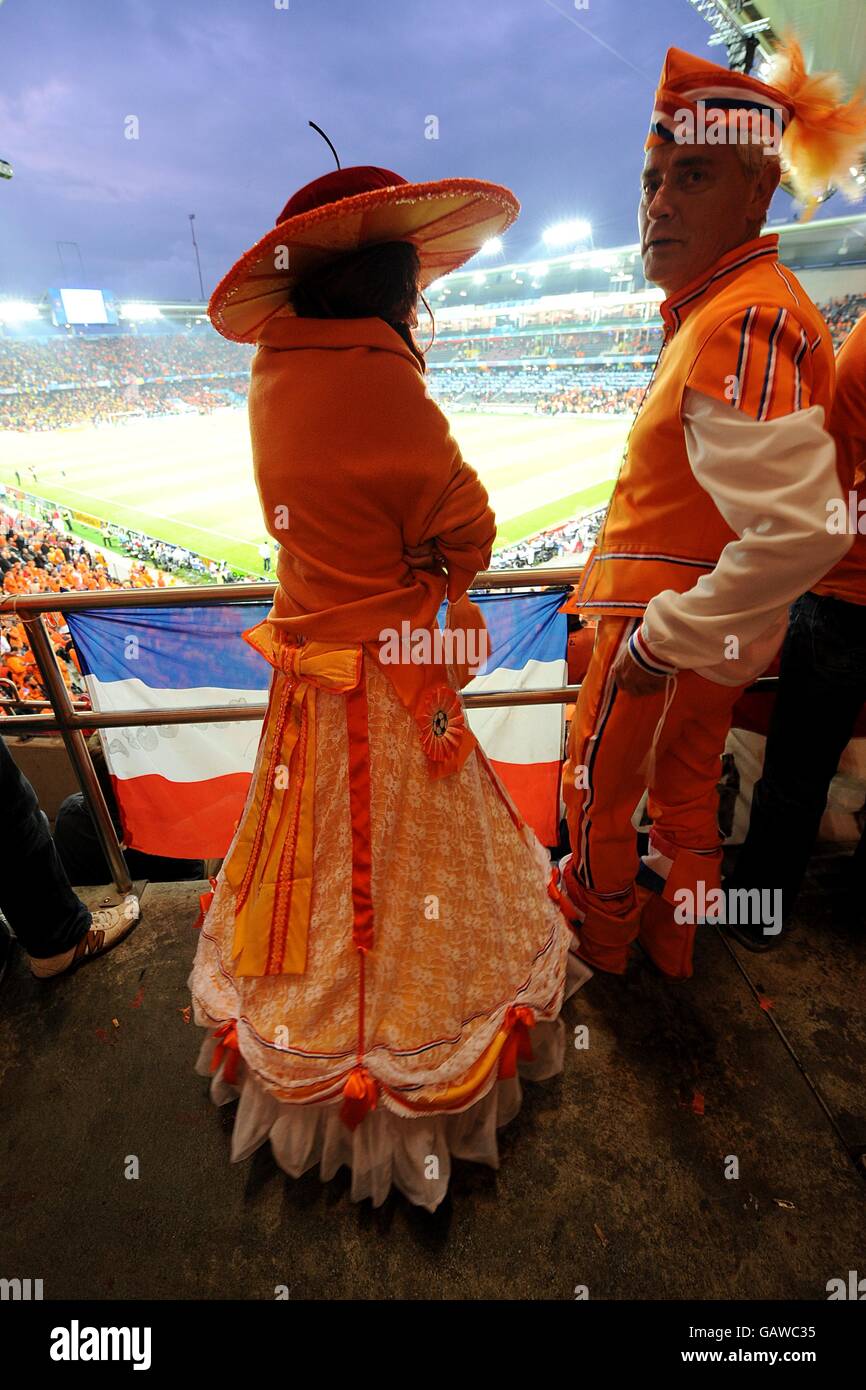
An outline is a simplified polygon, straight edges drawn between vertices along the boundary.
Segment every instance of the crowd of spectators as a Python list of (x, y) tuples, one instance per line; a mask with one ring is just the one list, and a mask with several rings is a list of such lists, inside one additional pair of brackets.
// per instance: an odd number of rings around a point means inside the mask
[(599, 415), (631, 415), (636, 411), (645, 390), (645, 385), (635, 385), (623, 387), (595, 382), (591, 384), (571, 386), (563, 390), (544, 397), (537, 402), (537, 413), (549, 414), (572, 413)]
[[(161, 587), (167, 583), (163, 574), (149, 572), (142, 563), (133, 563), (128, 577), (122, 581), (111, 576), (105, 555), (64, 530), (59, 512), (39, 518), (0, 506), (0, 588), (4, 602), (0, 611), (0, 698), (29, 702), (47, 699), (37, 665), (29, 646), (24, 625), (14, 608), (15, 597), (35, 594), (129, 588), (135, 589)], [(75, 698), (85, 698), (85, 688), (67, 626), (59, 614), (47, 614), (46, 619), (51, 640), (57, 654), (65, 684)]]
[(497, 551), (491, 562), (490, 569), (523, 568), (542, 565), (563, 556), (574, 557), (575, 564), (590, 551), (603, 520), (606, 508), (601, 507), (563, 525), (543, 532)]
[[(196, 412), (208, 413), (225, 406), (244, 404), (252, 350), (247, 345), (231, 343), (208, 328), (179, 333), (40, 340), (0, 339), (0, 429), (50, 430), (137, 417)], [(467, 308), (465, 318), (450, 319), (428, 352), (431, 392), (443, 403), (479, 408), (498, 403), (525, 404), (544, 413), (571, 411), (611, 414), (630, 414), (638, 397), (631, 382), (619, 378), (605, 383), (562, 376), (569, 364), (602, 356), (633, 360), (654, 358), (661, 344), (661, 322), (652, 303), (639, 301), (597, 307), (552, 309), (500, 319), (495, 310)], [(865, 295), (853, 294), (833, 299), (821, 306), (837, 349), (866, 308)], [(477, 364), (464, 373), (458, 364), (463, 362)], [(423, 326), (418, 340), (426, 341)]]
[(830, 329), (835, 351), (838, 351), (844, 341), (866, 309), (866, 295), (858, 294), (837, 297), (819, 306)]
[(661, 345), (662, 336), (660, 324), (640, 329), (599, 330), (587, 332), (555, 333), (522, 330), (506, 336), (493, 335), (461, 336), (451, 334), (440, 336), (426, 354), (428, 365), (435, 366), (445, 363), (471, 360), (494, 363), (518, 359), (548, 358), (559, 361), (611, 355), (639, 357), (656, 356)]
[(207, 383), (187, 381), (143, 386), (133, 383), (123, 387), (105, 387), (84, 386), (71, 389), (47, 389), (0, 396), (0, 428), (28, 431), (45, 431), (87, 425), (112, 423), (128, 418), (211, 412), (228, 404), (237, 404), (245, 398), (246, 382), (231, 391)]
[(37, 391), (59, 383), (126, 385), (131, 379), (146, 380), (207, 375), (225, 376), (249, 370), (252, 348), (225, 339), (215, 332), (209, 330), (175, 334), (163, 333), (144, 336), (118, 334), (107, 337), (56, 337), (38, 340), (0, 338), (0, 388)]
[(100, 530), (106, 548), (115, 549), (143, 564), (152, 564), (162, 571), (196, 582), (223, 583), (233, 583), (245, 581), (249, 576), (231, 569), (225, 560), (219, 561), (208, 559), (188, 549), (172, 543), (165, 542), (113, 523), (104, 522)]
[(48, 430), (115, 421), (123, 418), (196, 412), (207, 413), (226, 405), (244, 402), (252, 350), (247, 345), (232, 343), (209, 329), (176, 334), (161, 333), (143, 336), (120, 334), (107, 337), (57, 337), (41, 340), (0, 338), (0, 428), (23, 430)]
[(442, 368), (430, 374), (430, 392), (443, 407), (464, 410), (480, 410), (505, 406), (530, 409), (540, 414), (581, 413), (617, 416), (634, 413), (651, 374), (646, 368), (619, 366), (611, 368), (529, 366), (496, 369)]
[[(503, 308), (467, 305), (456, 313), (450, 312), (437, 328), (437, 333), (466, 334), (490, 336), (511, 335), (521, 328), (571, 328), (584, 325), (602, 328), (612, 328), (636, 321), (658, 325), (660, 321), (654, 300), (615, 300), (583, 305), (540, 309), (529, 300), (523, 308)], [(419, 336), (422, 343), (428, 340), (431, 327), (430, 320), (425, 311), (419, 315)]]

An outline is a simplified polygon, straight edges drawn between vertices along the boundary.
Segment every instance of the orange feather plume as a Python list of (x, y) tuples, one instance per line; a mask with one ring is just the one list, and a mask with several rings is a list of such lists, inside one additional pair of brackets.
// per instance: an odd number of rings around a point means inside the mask
[(848, 100), (844, 101), (844, 85), (840, 74), (832, 72), (808, 74), (799, 41), (790, 36), (769, 62), (765, 80), (789, 100), (795, 113), (781, 141), (781, 152), (794, 193), (805, 205), (807, 219), (814, 210), (821, 194), (831, 187), (839, 187), (852, 198), (862, 197), (862, 189), (851, 181), (850, 167), (859, 166), (866, 147), (866, 93), (862, 87)]

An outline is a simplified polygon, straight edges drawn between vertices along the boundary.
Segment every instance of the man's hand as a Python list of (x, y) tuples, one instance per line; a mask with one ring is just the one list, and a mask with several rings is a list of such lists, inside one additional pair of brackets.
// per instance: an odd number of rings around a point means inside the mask
[(436, 540), (431, 540), (415, 547), (406, 547), (403, 554), (404, 563), (411, 569), (443, 574), (445, 573), (444, 559), (438, 550)]
[(666, 684), (666, 677), (656, 675), (646, 670), (635, 661), (626, 645), (616, 660), (613, 670), (614, 678), (618, 687), (628, 694), (639, 697), (663, 692)]

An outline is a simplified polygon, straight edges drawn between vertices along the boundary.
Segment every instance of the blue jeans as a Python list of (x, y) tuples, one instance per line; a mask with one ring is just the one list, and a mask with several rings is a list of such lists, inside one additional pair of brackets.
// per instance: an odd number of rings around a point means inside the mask
[(24, 950), (33, 957), (49, 957), (73, 948), (86, 934), (91, 924), (91, 913), (72, 890), (53, 842), (47, 818), (41, 810), (32, 786), (19, 770), (2, 737), (0, 737), (0, 907)]
[[(866, 606), (809, 592), (792, 605), (788, 631), (782, 648), (779, 684), (767, 740), (762, 777), (755, 787), (748, 834), (736, 864), (732, 884), (737, 887), (781, 888), (784, 918), (789, 919), (817, 836), (831, 781), (866, 700)], [(851, 862), (850, 894), (866, 895), (866, 831)]]

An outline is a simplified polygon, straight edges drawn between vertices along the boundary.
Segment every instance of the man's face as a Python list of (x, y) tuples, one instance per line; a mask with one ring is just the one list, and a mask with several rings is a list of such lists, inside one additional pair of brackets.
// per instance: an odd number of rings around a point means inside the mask
[(706, 146), (670, 144), (649, 149), (645, 158), (638, 220), (644, 273), (648, 281), (659, 285), (668, 296), (692, 281), (726, 253), (750, 238), (763, 219), (764, 200), (760, 181), (749, 177), (733, 145)]

